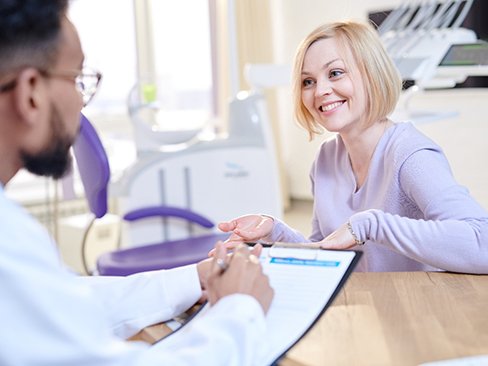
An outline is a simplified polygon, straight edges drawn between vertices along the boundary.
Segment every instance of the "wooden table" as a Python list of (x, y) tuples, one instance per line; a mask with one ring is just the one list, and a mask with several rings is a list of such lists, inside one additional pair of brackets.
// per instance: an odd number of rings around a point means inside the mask
[(396, 273), (353, 273), (333, 304), (315, 326), (288, 354), (282, 365), (395, 365), (417, 365), (424, 362), (471, 355), (488, 354), (488, 276), (461, 275), (448, 273), (400, 272)]
[[(397, 272), (395, 273), (353, 273), (343, 289), (323, 316), (314, 327), (287, 355), (280, 363), (281, 366), (350, 365), (386, 365), (390, 366), (415, 365), (424, 362), (473, 355), (488, 354), (488, 276), (464, 275), (447, 273), (419, 272)], [(142, 332), (142, 338), (151, 341), (158, 338), (164, 331), (160, 325), (148, 328)]]

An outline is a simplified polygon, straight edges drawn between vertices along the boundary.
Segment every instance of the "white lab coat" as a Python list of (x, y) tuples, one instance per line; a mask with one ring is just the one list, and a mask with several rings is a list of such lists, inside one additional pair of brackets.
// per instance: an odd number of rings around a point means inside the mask
[(124, 340), (147, 325), (172, 318), (191, 306), (202, 295), (195, 265), (166, 271), (157, 271), (125, 277), (80, 277), (70, 272), (62, 265), (56, 248), (46, 231), (18, 205), (7, 199), (0, 188), (0, 365), (45, 366), (152, 365), (253, 365), (256, 352), (261, 352), (262, 338), (265, 327), (263, 311), (256, 300), (249, 296), (238, 294), (222, 299), (205, 314), (153, 347), (141, 342), (129, 342)]

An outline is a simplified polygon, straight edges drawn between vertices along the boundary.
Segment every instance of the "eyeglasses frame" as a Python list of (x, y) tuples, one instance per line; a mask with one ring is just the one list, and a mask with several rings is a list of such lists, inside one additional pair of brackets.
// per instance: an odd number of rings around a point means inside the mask
[[(38, 69), (39, 73), (45, 77), (58, 78), (62, 78), (69, 79), (74, 81), (77, 89), (83, 98), (84, 106), (88, 104), (96, 93), (100, 84), (102, 77), (102, 73), (92, 68), (88, 67), (84, 67), (80, 70), (66, 71), (58, 71)], [(17, 80), (16, 78), (0, 86), (0, 94), (11, 90), (15, 88), (17, 84)], [(93, 77), (97, 79), (94, 84), (93, 91), (88, 90), (85, 86), (83, 79), (87, 77)]]

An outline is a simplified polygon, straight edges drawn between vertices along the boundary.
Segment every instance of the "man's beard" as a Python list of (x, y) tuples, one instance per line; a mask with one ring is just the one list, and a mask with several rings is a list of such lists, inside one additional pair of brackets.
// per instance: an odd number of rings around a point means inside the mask
[(73, 143), (73, 139), (68, 136), (64, 127), (58, 110), (53, 105), (51, 123), (51, 134), (52, 136), (50, 144), (42, 151), (36, 154), (21, 152), (21, 156), (25, 168), (30, 172), (37, 175), (51, 177), (55, 179), (59, 179), (71, 170), (72, 160), (70, 148)]

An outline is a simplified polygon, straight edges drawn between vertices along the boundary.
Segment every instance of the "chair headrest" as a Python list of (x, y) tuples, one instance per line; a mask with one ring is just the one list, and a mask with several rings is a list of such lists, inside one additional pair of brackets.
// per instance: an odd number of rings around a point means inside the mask
[(74, 154), (90, 210), (98, 219), (107, 213), (108, 190), (108, 186), (110, 179), (110, 168), (108, 158), (103, 145), (95, 129), (88, 119), (81, 113), (80, 128), (79, 133), (73, 147)]

